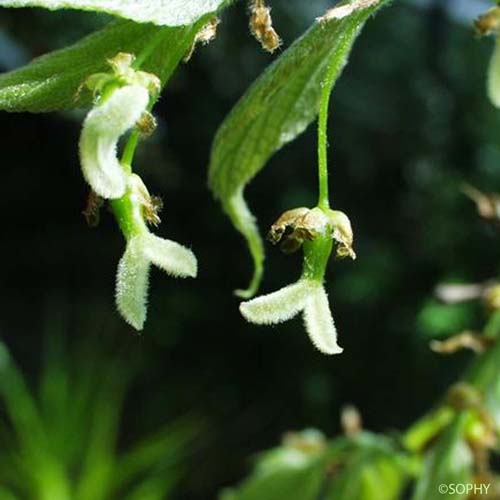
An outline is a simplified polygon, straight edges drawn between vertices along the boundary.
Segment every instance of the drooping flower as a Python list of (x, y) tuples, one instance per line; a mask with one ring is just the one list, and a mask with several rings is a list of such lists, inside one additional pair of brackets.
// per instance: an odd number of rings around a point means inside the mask
[(281, 323), (292, 318), (298, 314), (302, 313), (306, 330), (314, 346), (323, 353), (331, 355), (344, 352), (337, 342), (337, 333), (329, 307), (327, 295), (322, 284), (314, 280), (304, 278), (275, 292), (255, 298), (240, 305), (240, 310), (243, 316), (250, 322), (257, 324), (265, 324), (269, 325)]
[(84, 122), (80, 140), (80, 155), (82, 171), (85, 179), (94, 191), (100, 196), (107, 199), (120, 198), (126, 192), (127, 176), (117, 156), (117, 147), (120, 137), (132, 128), (146, 110), (149, 100), (149, 93), (145, 87), (138, 85), (127, 85), (113, 91), (111, 95), (101, 104), (97, 104), (88, 114)]
[(128, 240), (125, 252), (118, 265), (116, 285), (116, 304), (119, 311), (126, 321), (138, 330), (142, 330), (146, 319), (147, 309), (147, 299), (149, 279), (149, 271), (152, 263), (174, 277), (197, 277), (197, 260), (193, 253), (183, 246), (173, 241), (161, 238), (149, 232), (144, 233), (133, 237)]
[(95, 193), (103, 198), (110, 199), (120, 198), (126, 192), (127, 176), (117, 156), (118, 141), (122, 135), (138, 124), (141, 131), (151, 132), (154, 128), (154, 118), (146, 111), (151, 97), (157, 94), (162, 86), (159, 78), (155, 75), (134, 69), (133, 64), (135, 58), (132, 54), (120, 53), (107, 61), (110, 68), (109, 72), (90, 75), (80, 87), (92, 90), (95, 100), (95, 106), (88, 114), (84, 122), (79, 144), (81, 165), (84, 177)]
[(337, 333), (323, 284), (326, 267), (334, 243), (337, 257), (341, 258), (349, 256), (354, 259), (355, 254), (352, 248), (353, 236), (350, 221), (344, 213), (317, 207), (311, 209), (303, 207), (285, 212), (272, 226), (267, 238), (274, 244), (282, 241), (281, 248), (286, 253), (293, 252), (302, 246), (304, 250), (304, 260), (302, 276), (298, 281), (275, 292), (241, 303), (240, 310), (243, 316), (250, 322), (258, 324), (277, 324), (290, 319), (297, 315), (302, 314), (306, 330), (314, 346), (325, 354), (340, 354), (343, 350), (337, 343)]

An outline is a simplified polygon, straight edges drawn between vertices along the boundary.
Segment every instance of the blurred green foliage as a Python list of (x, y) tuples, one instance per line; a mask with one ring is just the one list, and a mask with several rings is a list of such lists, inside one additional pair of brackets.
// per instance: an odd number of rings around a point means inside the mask
[(0, 344), (0, 396), (2, 415), (0, 422), (0, 499), (5, 500), (100, 500), (120, 499), (133, 500), (161, 500), (167, 497), (182, 473), (181, 461), (196, 432), (196, 422), (192, 419), (181, 419), (163, 426), (150, 435), (120, 450), (118, 444), (124, 399), (136, 366), (125, 358), (106, 354), (102, 341), (79, 340), (76, 354), (63, 347), (64, 337), (52, 334), (48, 336), (43, 368), (38, 377), (38, 387), (33, 390), (3, 344)]

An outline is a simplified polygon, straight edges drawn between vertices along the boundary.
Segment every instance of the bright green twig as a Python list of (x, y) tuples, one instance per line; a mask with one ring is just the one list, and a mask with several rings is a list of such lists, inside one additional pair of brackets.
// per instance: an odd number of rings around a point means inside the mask
[(319, 191), (318, 206), (321, 208), (329, 208), (328, 166), (328, 158), (327, 154), (328, 144), (327, 130), (328, 124), (328, 115), (331, 91), (337, 72), (337, 61), (333, 58), (329, 65), (324, 79), (322, 83), (322, 87), (320, 104), (318, 122), (318, 169)]

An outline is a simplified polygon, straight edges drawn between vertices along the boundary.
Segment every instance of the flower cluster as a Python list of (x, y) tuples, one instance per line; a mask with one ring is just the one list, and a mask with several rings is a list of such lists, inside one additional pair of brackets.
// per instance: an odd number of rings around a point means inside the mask
[(156, 96), (160, 88), (159, 79), (154, 75), (134, 70), (133, 65), (133, 55), (121, 53), (109, 61), (111, 72), (92, 75), (84, 84), (94, 92), (95, 105), (85, 118), (80, 139), (80, 157), (83, 176), (98, 197), (111, 200), (111, 206), (127, 241), (125, 253), (119, 262), (116, 285), (116, 303), (119, 311), (126, 321), (138, 330), (142, 330), (146, 318), (149, 275), (151, 263), (175, 277), (195, 277), (197, 273), (197, 261), (192, 252), (176, 242), (158, 237), (149, 231), (148, 223), (156, 225), (160, 222), (158, 215), (158, 201), (151, 196), (140, 177), (131, 172), (130, 166), (122, 163), (118, 156), (118, 144), (121, 137), (135, 127), (140, 132), (146, 130), (149, 134), (154, 127), (154, 121), (148, 111), (151, 98)]

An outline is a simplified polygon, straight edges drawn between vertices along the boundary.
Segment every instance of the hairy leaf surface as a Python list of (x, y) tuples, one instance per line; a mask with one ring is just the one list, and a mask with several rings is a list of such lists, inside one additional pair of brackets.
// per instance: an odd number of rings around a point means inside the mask
[(259, 285), (263, 268), (264, 250), (256, 223), (243, 198), (244, 187), (264, 166), (270, 157), (284, 145), (296, 138), (315, 118), (318, 112), (322, 82), (331, 63), (335, 66), (336, 77), (340, 75), (355, 39), (365, 21), (385, 0), (356, 0), (331, 10), (329, 15), (319, 20), (260, 76), (236, 105), (220, 127), (213, 143), (209, 173), (209, 185), (235, 226), (247, 240), (255, 266), (254, 275), (248, 290), (236, 292), (241, 296), (248, 297), (255, 293)]
[(120, 20), (68, 47), (48, 54), (19, 69), (0, 75), (0, 110), (42, 112), (73, 108), (88, 105), (91, 101), (92, 97), (89, 91), (83, 89), (82, 84), (90, 74), (109, 70), (106, 60), (120, 52), (128, 52), (137, 55), (146, 47), (155, 47), (154, 51), (148, 52), (140, 69), (156, 74), (165, 83), (191, 45), (199, 25), (187, 27), (160, 27), (149, 24), (138, 24), (131, 21)]
[(0, 7), (42, 7), (50, 10), (65, 9), (73, 9), (91, 11), (104, 12), (141, 23), (153, 23), (159, 25), (176, 26), (192, 24), (207, 14), (216, 12), (228, 0), (0, 0)]

